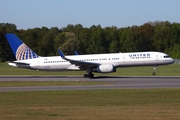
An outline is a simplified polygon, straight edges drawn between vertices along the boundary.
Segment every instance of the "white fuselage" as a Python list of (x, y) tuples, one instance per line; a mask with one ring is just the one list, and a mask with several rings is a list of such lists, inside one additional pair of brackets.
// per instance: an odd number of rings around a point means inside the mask
[[(66, 58), (73, 60), (81, 61), (86, 62), (98, 63), (101, 65), (111, 65), (115, 68), (119, 67), (123, 67), (142, 66), (155, 66), (171, 64), (175, 61), (167, 55), (167, 54), (159, 52), (133, 52), (131, 53), (120, 53), (100, 54), (82, 55), (78, 55), (66, 56)], [(9, 65), (15, 66), (18, 67), (34, 69), (39, 70), (55, 71), (66, 70), (86, 70), (79, 67), (75, 65), (70, 63), (70, 62), (63, 59), (59, 56), (55, 56), (53, 57), (41, 57), (33, 59), (24, 60), (18, 61), (14, 61), (13, 63), (9, 63)], [(25, 64), (16, 64), (21, 62), (23, 63), (27, 63), (27, 65)], [(92, 68), (95, 69), (97, 68)]]

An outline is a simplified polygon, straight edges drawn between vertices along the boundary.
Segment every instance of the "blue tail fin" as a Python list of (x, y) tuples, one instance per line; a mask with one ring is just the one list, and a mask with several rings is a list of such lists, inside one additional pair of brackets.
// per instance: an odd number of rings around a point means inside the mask
[(16, 35), (12, 34), (6, 34), (6, 37), (10, 45), (14, 55), (16, 58), (16, 60), (25, 60), (29, 59), (38, 58), (39, 56), (34, 52), (19, 39)]

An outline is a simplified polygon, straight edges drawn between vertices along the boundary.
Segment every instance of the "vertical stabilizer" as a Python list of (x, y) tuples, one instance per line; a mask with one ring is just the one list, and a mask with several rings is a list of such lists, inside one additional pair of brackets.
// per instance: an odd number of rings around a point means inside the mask
[(14, 55), (16, 58), (16, 60), (25, 60), (29, 59), (38, 58), (39, 56), (34, 52), (26, 45), (14, 34), (6, 34), (6, 37), (10, 45)]

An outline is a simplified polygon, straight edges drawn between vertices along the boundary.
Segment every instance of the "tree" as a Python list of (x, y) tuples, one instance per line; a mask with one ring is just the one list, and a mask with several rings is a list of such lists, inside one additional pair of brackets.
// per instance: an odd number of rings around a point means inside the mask
[(60, 49), (64, 52), (64, 54), (68, 55), (73, 54), (74, 50), (79, 50), (79, 42), (75, 34), (70, 32), (66, 32), (65, 34), (65, 38), (63, 44), (60, 45), (59, 48)]
[(180, 44), (175, 44), (173, 48), (172, 53), (173, 58), (180, 59)]
[(138, 31), (139, 31), (139, 27), (137, 26), (133, 26), (130, 28), (131, 27), (125, 28), (120, 29), (120, 34), (119, 32), (120, 40), (120, 46), (121, 52), (127, 52), (140, 51), (138, 47), (139, 36)]
[(153, 26), (147, 23), (139, 27), (139, 34), (138, 32), (139, 36), (139, 40), (137, 41), (138, 45), (137, 43), (139, 50), (140, 51), (149, 51), (154, 50), (154, 49), (152, 45), (153, 42), (154, 28)]
[(89, 28), (85, 28), (80, 24), (74, 25), (70, 24), (65, 27), (60, 29), (56, 27), (51, 27), (50, 29), (46, 27), (29, 29), (27, 30), (17, 30), (16, 25), (9, 23), (0, 23), (0, 57), (5, 59), (10, 60), (14, 59), (14, 56), (6, 39), (5, 34), (8, 33), (14, 33), (28, 46), (36, 53), (41, 56), (58, 55), (57, 48), (61, 48), (65, 54), (73, 54), (73, 51), (76, 50), (81, 54), (96, 53), (121, 52), (145, 51), (150, 51), (152, 50), (164, 52), (170, 55), (174, 58), (178, 58), (179, 56), (176, 52), (180, 53), (178, 48), (180, 44), (180, 23), (171, 23), (167, 21), (156, 21), (154, 22), (149, 22), (144, 24), (140, 26), (134, 26), (122, 28), (118, 28), (115, 26), (102, 28), (101, 25), (93, 25)]
[(119, 41), (118, 40), (114, 40), (110, 43), (109, 52), (111, 53), (115, 53), (120, 52), (120, 48)]
[(170, 33), (171, 35), (171, 27), (170, 23), (166, 21), (167, 22), (159, 22), (157, 21), (155, 25), (155, 27), (153, 39), (153, 45), (156, 51), (164, 52), (169, 53), (170, 43), (171, 37)]
[(105, 33), (99, 24), (97, 27), (93, 26), (92, 29), (92, 35), (90, 41), (90, 45), (89, 43), (88, 51), (86, 52), (91, 53), (106, 53), (108, 52), (108, 48), (110, 47), (104, 47), (106, 46), (106, 42), (107, 42), (105, 38)]
[(14, 24), (4, 23), (0, 23), (0, 58), (3, 63), (5, 60), (15, 60), (15, 58), (10, 47), (10, 46), (7, 41), (5, 35), (7, 33), (16, 33), (17, 29), (16, 31), (16, 25)]
[(55, 37), (53, 32), (52, 31), (48, 31), (45, 35), (43, 35), (42, 41), (40, 43), (40, 48), (39, 46), (41, 55), (46, 56), (51, 56), (55, 55), (54, 44), (54, 37)]
[(105, 30), (105, 35), (106, 39), (105, 37), (106, 41), (105, 39), (106, 44), (105, 42), (105, 48), (109, 48), (108, 51), (108, 52), (113, 53), (121, 51), (120, 50), (120, 42), (119, 38), (118, 31), (117, 27), (113, 26), (111, 27), (106, 27)]

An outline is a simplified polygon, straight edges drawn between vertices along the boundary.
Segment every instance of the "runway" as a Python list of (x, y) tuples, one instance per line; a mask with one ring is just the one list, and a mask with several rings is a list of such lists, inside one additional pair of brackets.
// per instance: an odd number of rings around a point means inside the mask
[(180, 77), (171, 77), (167, 76), (163, 77), (153, 77), (155, 76), (149, 77), (145, 77), (147, 76), (142, 77), (138, 77), (134, 76), (135, 77), (121, 76), (108, 76), (110, 77), (103, 76), (99, 76), (92, 79), (85, 78), (77, 76), (70, 76), (72, 77), (66, 76), (0, 76), (0, 80), (1, 82), (4, 81), (93, 81), (104, 82), (108, 82), (111, 84), (101, 85), (90, 85), (62, 86), (42, 86), (22, 87), (0, 87), (0, 92), (17, 91), (33, 91), (52, 90), (87, 90), (106, 89), (143, 89), (162, 88), (180, 88)]

